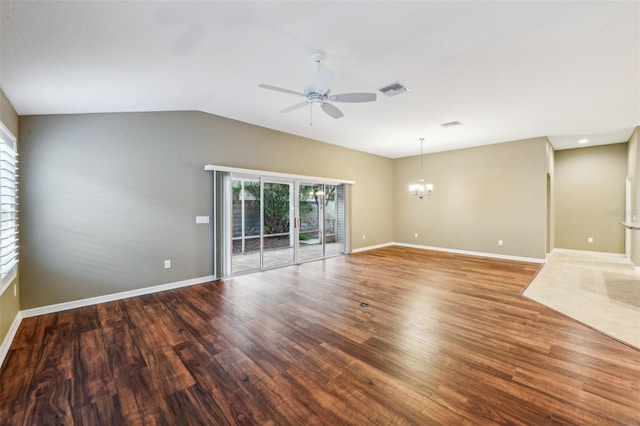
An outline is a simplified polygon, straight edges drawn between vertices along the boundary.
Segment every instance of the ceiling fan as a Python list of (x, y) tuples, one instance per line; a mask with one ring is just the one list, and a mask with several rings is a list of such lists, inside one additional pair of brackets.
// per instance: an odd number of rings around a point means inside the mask
[(347, 93), (331, 95), (330, 92), (331, 85), (334, 79), (334, 71), (320, 66), (325, 55), (321, 52), (316, 52), (312, 56), (315, 62), (317, 69), (315, 80), (313, 84), (305, 87), (304, 92), (300, 92), (265, 84), (259, 84), (258, 86), (265, 89), (271, 90), (294, 95), (306, 98), (305, 101), (295, 104), (280, 111), (282, 113), (287, 113), (301, 108), (309, 104), (310, 106), (310, 125), (312, 125), (311, 118), (312, 106), (315, 104), (319, 105), (324, 112), (336, 120), (344, 116), (341, 110), (329, 102), (341, 102), (352, 103), (371, 102), (376, 100), (376, 93)]

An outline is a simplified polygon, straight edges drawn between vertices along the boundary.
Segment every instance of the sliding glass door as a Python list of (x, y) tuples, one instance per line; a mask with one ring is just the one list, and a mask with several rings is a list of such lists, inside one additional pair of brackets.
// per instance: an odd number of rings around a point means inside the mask
[(345, 252), (345, 185), (325, 185), (324, 229), (325, 252), (324, 255), (329, 256), (341, 254)]
[(294, 235), (292, 228), (294, 214), (292, 198), (293, 194), (293, 183), (281, 182), (263, 181), (262, 226), (262, 245), (263, 249), (262, 264), (263, 269), (290, 264), (294, 263)]
[(259, 270), (261, 266), (261, 222), (260, 217), (261, 183), (259, 177), (233, 177), (232, 182), (232, 262), (232, 273), (254, 270)]
[(215, 258), (220, 259), (222, 276), (274, 268), (345, 253), (345, 185), (290, 179), (277, 179), (258, 175), (226, 174), (219, 187), (221, 194), (227, 194), (216, 199), (222, 207), (223, 224), (219, 228), (220, 241), (215, 243), (221, 254)]
[(323, 257), (324, 253), (323, 248), (323, 185), (310, 183), (298, 183), (298, 213), (299, 221), (298, 240), (299, 244), (298, 249), (299, 261), (304, 261)]
[(299, 240), (299, 262), (341, 254), (345, 253), (345, 198), (344, 185), (332, 185), (317, 183), (299, 183), (299, 205), (298, 212), (300, 220), (298, 242)]

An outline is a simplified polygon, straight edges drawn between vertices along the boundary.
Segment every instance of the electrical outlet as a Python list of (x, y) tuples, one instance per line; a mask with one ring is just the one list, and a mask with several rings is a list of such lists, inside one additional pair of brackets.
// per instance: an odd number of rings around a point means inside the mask
[(593, 242), (593, 237), (588, 237), (587, 240), (588, 243), (593, 243), (594, 241)]
[(364, 233), (362, 236), (363, 241), (364, 240), (366, 240), (366, 236)]
[(171, 268), (171, 260), (165, 260), (164, 263), (164, 268), (167, 269)]
[(503, 240), (498, 240), (498, 246), (503, 246)]
[(418, 238), (418, 233), (414, 233), (414, 238)]

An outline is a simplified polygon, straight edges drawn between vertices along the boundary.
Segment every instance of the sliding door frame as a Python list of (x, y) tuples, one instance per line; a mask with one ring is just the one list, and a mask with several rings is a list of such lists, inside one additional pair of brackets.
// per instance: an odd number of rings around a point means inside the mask
[[(205, 165), (205, 171), (213, 171), (213, 270), (215, 278), (222, 278), (235, 275), (232, 268), (233, 248), (233, 217), (232, 204), (232, 182), (234, 178), (243, 179), (250, 177), (260, 181), (260, 233), (259, 270), (263, 270), (321, 259), (327, 257), (325, 243), (325, 218), (324, 205), (320, 219), (324, 222), (319, 225), (323, 233), (322, 237), (322, 256), (303, 260), (300, 259), (300, 246), (299, 237), (301, 220), (299, 211), (300, 205), (300, 185), (309, 184), (322, 185), (323, 191), (326, 185), (342, 185), (344, 193), (344, 227), (344, 251), (340, 254), (347, 254), (351, 252), (350, 241), (350, 186), (355, 184), (355, 181), (329, 178), (299, 175), (212, 165)], [(289, 219), (289, 228), (290, 244), (293, 251), (293, 257), (292, 262), (265, 267), (264, 260), (264, 187), (265, 180), (271, 182), (290, 184)], [(254, 272), (258, 269), (251, 269), (246, 272)]]

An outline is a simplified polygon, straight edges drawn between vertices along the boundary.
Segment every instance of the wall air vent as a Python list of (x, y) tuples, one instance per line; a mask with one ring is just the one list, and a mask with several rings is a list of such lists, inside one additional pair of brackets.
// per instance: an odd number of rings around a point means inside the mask
[(450, 121), (452, 122), (442, 123), (441, 125), (442, 127), (447, 128), (459, 126), (463, 125), (463, 123), (459, 121)]
[(408, 91), (408, 88), (402, 84), (398, 82), (395, 82), (379, 89), (379, 91), (388, 96), (391, 97), (405, 92)]

